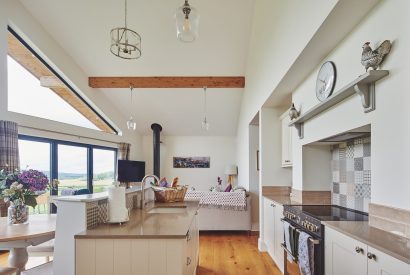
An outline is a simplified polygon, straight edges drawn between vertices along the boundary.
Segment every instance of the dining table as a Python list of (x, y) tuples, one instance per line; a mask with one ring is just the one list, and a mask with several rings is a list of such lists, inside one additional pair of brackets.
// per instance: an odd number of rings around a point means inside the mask
[(16, 275), (20, 275), (25, 268), (28, 261), (28, 256), (27, 247), (37, 245), (55, 238), (56, 218), (56, 214), (34, 214), (29, 216), (29, 222), (24, 224), (10, 225), (9, 226), (7, 217), (0, 217), (0, 250), (9, 250), (8, 263), (10, 267), (15, 267), (19, 269)]

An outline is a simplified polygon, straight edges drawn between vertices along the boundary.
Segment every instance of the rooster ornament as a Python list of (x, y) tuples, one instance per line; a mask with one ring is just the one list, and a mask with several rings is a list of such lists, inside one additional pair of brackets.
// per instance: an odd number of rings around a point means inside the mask
[(366, 71), (367, 72), (369, 68), (373, 68), (373, 70), (377, 70), (379, 66), (383, 61), (386, 55), (390, 52), (392, 44), (389, 40), (386, 40), (382, 43), (374, 50), (370, 47), (370, 42), (366, 42), (363, 46), (362, 48), (363, 48), (361, 60), (361, 64), (365, 67)]

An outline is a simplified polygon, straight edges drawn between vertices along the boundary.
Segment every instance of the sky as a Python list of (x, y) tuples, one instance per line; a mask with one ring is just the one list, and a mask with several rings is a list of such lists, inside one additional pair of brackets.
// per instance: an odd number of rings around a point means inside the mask
[(8, 55), (8, 110), (15, 112), (38, 117), (80, 126), (97, 130), (100, 130), (81, 114), (51, 90), (51, 89), (40, 86), (40, 81), (23, 67), (10, 57)]
[[(26, 168), (44, 171), (49, 171), (50, 167), (50, 145), (47, 143), (23, 140), (19, 140), (20, 167), (25, 170)], [(87, 174), (87, 148), (64, 145), (58, 145), (58, 154), (59, 158), (58, 169), (60, 173), (72, 173)], [(115, 155), (114, 151), (103, 150), (99, 149), (94, 149), (93, 153), (94, 161), (93, 166), (95, 174), (111, 171), (113, 171), (115, 159)]]

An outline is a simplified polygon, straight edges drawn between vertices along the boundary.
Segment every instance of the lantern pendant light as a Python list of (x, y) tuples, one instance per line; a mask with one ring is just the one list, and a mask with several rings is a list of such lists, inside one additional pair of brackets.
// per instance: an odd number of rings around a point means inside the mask
[(129, 120), (127, 122), (127, 126), (128, 130), (130, 130), (135, 131), (136, 129), (137, 124), (136, 123), (133, 118), (132, 114), (133, 102), (133, 87), (131, 86), (130, 85), (131, 102), (131, 114)]
[(199, 25), (199, 15), (196, 9), (189, 4), (187, 0), (185, 0), (184, 4), (178, 8), (175, 15), (176, 21), (177, 38), (183, 42), (191, 42), (195, 41), (198, 37)]
[(110, 33), (111, 37), (111, 45), (110, 49), (111, 53), (118, 57), (125, 59), (138, 59), (141, 55), (141, 36), (136, 32), (128, 28), (127, 23), (127, 0), (125, 0), (125, 23), (124, 27), (113, 28)]

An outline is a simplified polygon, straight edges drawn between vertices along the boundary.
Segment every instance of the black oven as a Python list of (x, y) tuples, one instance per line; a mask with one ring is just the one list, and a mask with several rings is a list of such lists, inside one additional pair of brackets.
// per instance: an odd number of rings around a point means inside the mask
[[(309, 240), (314, 249), (313, 272), (314, 275), (324, 275), (324, 243), (323, 239), (316, 236), (305, 230), (290, 220), (285, 218), (281, 221), (286, 221), (291, 225), (290, 229), (293, 235), (297, 237), (302, 231), (310, 235)], [(281, 245), (284, 250), (284, 275), (300, 275), (301, 273), (299, 268), (299, 264), (298, 259), (299, 257), (297, 248), (289, 249), (284, 241)], [(290, 261), (288, 257), (291, 259)]]
[[(321, 221), (367, 221), (368, 217), (367, 213), (354, 210), (335, 205), (284, 205), (284, 217), (283, 221), (289, 223), (290, 232), (295, 240), (300, 232), (306, 232), (309, 236), (308, 240), (313, 244), (313, 249), (314, 255), (311, 264), (313, 267), (313, 275), (324, 275), (324, 263), (325, 259), (324, 250), (324, 243), (325, 239), (324, 232), (325, 231)], [(286, 235), (285, 238), (285, 242), (283, 245), (285, 257), (284, 258), (285, 275), (287, 274), (291, 275), (300, 274), (298, 263), (299, 256), (295, 247), (290, 249), (286, 245)], [(290, 260), (287, 259), (288, 254), (291, 255)]]

